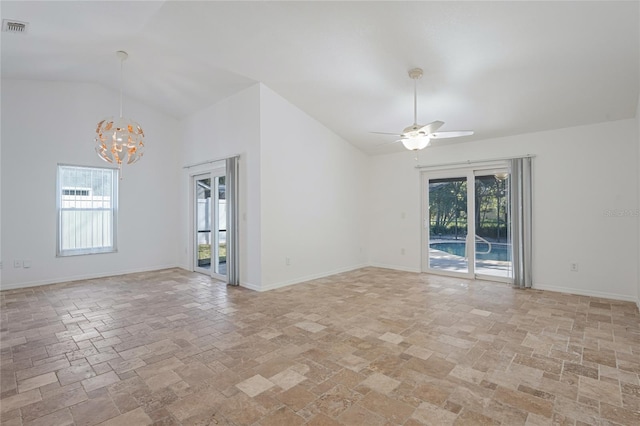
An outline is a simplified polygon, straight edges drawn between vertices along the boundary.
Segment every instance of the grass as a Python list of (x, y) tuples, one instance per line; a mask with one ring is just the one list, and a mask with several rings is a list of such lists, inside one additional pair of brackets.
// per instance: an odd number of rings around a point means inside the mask
[[(200, 244), (198, 248), (198, 260), (205, 259), (211, 259), (211, 245), (207, 244)], [(221, 261), (226, 261), (226, 243), (224, 243), (219, 245), (219, 256)]]

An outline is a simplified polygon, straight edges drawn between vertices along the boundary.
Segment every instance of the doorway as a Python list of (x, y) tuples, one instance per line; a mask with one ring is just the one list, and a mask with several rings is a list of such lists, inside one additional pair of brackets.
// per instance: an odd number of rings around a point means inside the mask
[(423, 271), (432, 273), (470, 278), (479, 278), (510, 282), (513, 278), (510, 209), (510, 176), (507, 164), (485, 169), (463, 169), (424, 173), (423, 178), (423, 215), (425, 219), (423, 233)]
[(223, 169), (193, 176), (194, 222), (193, 240), (194, 244), (193, 270), (222, 280), (226, 279), (227, 271), (227, 237), (226, 221), (227, 215), (226, 196), (225, 173)]

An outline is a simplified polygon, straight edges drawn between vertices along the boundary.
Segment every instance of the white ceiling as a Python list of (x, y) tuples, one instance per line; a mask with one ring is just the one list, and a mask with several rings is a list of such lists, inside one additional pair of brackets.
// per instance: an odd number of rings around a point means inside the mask
[(438, 119), (446, 122), (441, 131), (475, 129), (475, 135), (455, 141), (470, 141), (634, 117), (639, 96), (640, 64), (640, 9), (638, 1), (504, 2), (273, 2), (207, 1), (125, 2), (71, 1), (53, 2), (1, 1), (1, 18), (30, 22), (28, 35), (1, 34), (1, 70), (3, 78), (95, 82), (118, 90), (120, 65), (114, 51), (127, 50), (130, 56), (124, 67), (125, 93), (180, 119), (260, 81), (350, 142), (371, 154), (403, 150), (392, 136), (374, 135), (370, 131), (399, 132), (413, 121), (413, 82), (406, 73), (412, 67), (423, 67), (425, 74), (418, 84), (418, 122), (424, 124)]

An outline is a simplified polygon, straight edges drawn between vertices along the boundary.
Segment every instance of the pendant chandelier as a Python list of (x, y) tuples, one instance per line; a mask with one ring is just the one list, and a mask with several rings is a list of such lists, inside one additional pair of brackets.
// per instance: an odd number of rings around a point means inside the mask
[(97, 135), (95, 139), (96, 145), (96, 151), (101, 158), (110, 163), (117, 164), (119, 168), (123, 164), (132, 164), (138, 161), (143, 155), (144, 141), (144, 133), (140, 125), (132, 119), (124, 118), (122, 112), (123, 63), (128, 58), (128, 54), (124, 51), (117, 51), (116, 54), (121, 61), (120, 68), (120, 113), (118, 118), (111, 117), (104, 119), (98, 123), (96, 131)]

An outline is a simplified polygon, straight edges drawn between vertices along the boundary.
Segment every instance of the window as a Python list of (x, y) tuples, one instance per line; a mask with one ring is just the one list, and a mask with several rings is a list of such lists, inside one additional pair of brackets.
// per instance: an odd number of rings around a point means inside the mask
[(62, 192), (63, 195), (74, 195), (89, 196), (90, 194), (90, 190), (86, 189), (87, 190), (73, 189), (63, 189)]
[(57, 205), (58, 221), (57, 256), (66, 256), (115, 252), (116, 248), (117, 181), (117, 169), (58, 165), (57, 184)]

